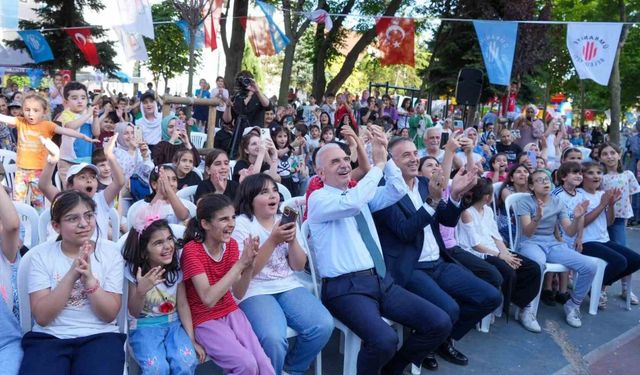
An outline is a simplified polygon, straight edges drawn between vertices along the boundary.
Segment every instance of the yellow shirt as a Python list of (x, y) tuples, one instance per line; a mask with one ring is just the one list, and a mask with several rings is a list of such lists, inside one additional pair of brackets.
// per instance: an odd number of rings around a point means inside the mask
[(17, 167), (22, 169), (37, 170), (42, 170), (44, 167), (45, 159), (47, 155), (47, 151), (40, 141), (39, 136), (50, 139), (55, 135), (56, 124), (50, 121), (41, 121), (35, 125), (28, 124), (22, 116), (15, 119), (18, 136), (17, 147)]

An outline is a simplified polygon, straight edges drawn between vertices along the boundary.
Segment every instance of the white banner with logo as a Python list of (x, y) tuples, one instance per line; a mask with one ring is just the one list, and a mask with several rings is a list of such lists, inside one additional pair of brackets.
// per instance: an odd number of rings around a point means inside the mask
[(597, 83), (604, 86), (608, 85), (609, 80), (622, 28), (622, 23), (569, 23), (567, 26), (567, 47), (575, 67), (580, 79), (591, 79)]

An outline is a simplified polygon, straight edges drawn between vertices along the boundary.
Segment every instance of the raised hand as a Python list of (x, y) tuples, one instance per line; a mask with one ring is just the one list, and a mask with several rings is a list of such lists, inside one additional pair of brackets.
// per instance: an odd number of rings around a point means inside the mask
[(58, 146), (50, 139), (47, 139), (41, 136), (38, 137), (40, 141), (46, 149), (48, 153), (47, 160), (50, 164), (54, 164), (58, 162), (60, 157), (60, 150)]
[(584, 200), (577, 205), (576, 206), (573, 211), (574, 217), (576, 219), (583, 217), (586, 213), (588, 208), (589, 202), (588, 200)]
[(608, 204), (610, 205), (614, 205), (615, 203), (621, 199), (622, 195), (622, 190), (619, 188), (613, 188), (615, 189), (608, 190), (607, 193), (611, 193), (609, 195), (609, 200)]
[(459, 144), (458, 139), (459, 137), (449, 137), (447, 142), (445, 145), (445, 151), (451, 153), (455, 153), (457, 149), (461, 147), (460, 142)]
[(107, 144), (104, 149), (104, 153), (106, 158), (109, 160), (114, 160), (115, 158), (114, 151), (115, 145), (119, 135), (118, 133), (114, 133), (114, 135), (110, 137), (110, 138)]
[(387, 148), (386, 148), (388, 141), (384, 132), (379, 127), (375, 126), (370, 127), (371, 132), (372, 156), (374, 164), (383, 169), (387, 161)]
[(137, 290), (139, 294), (144, 295), (148, 292), (155, 286), (164, 282), (165, 280), (163, 277), (165, 270), (164, 268), (160, 266), (152, 267), (143, 277), (141, 268), (138, 268), (136, 277), (137, 285)]
[(429, 196), (435, 201), (440, 201), (444, 189), (444, 185), (446, 178), (441, 170), (435, 170), (432, 175), (431, 179), (429, 181), (429, 187), (428, 185), (429, 192)]
[(243, 242), (244, 246), (242, 254), (239, 261), (243, 266), (245, 268), (253, 267), (255, 261), (255, 257), (257, 256), (259, 248), (259, 236), (253, 236), (249, 235)]
[(76, 266), (75, 270), (80, 274), (80, 279), (83, 284), (85, 288), (89, 289), (95, 286), (95, 284), (97, 281), (94, 276), (91, 269), (91, 262), (90, 258), (93, 251), (93, 244), (89, 241), (87, 241), (81, 246), (79, 254), (77, 258)]
[[(216, 192), (221, 193), (225, 191), (227, 186), (228, 180), (226, 176), (222, 176), (219, 172), (216, 171), (212, 176), (211, 180)], [(242, 173), (244, 170), (240, 172)]]
[(459, 201), (465, 193), (472, 189), (476, 185), (478, 177), (477, 171), (478, 169), (476, 165), (472, 169), (468, 170), (464, 167), (460, 168), (452, 180), (451, 187), (451, 198), (455, 201)]
[(537, 217), (539, 219), (543, 217), (544, 211), (544, 203), (542, 200), (538, 199), (536, 201), (536, 212), (535, 217)]
[(280, 225), (280, 220), (275, 225), (270, 235), (270, 237), (276, 245), (285, 242), (290, 242), (295, 239), (296, 229), (295, 223), (289, 223), (284, 225)]

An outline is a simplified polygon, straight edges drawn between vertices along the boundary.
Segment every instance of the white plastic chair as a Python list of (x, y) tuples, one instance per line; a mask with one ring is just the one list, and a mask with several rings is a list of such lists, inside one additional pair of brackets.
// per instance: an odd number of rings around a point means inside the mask
[(111, 241), (116, 242), (119, 240), (120, 236), (120, 216), (118, 212), (115, 208), (112, 207), (109, 211), (109, 216), (111, 231)]
[(292, 198), (292, 196), (289, 190), (283, 185), (279, 183), (277, 183), (278, 190), (279, 192), (283, 197), (283, 201), (286, 201)]
[[(48, 241), (50, 233), (49, 226), (51, 221), (51, 217), (50, 208), (45, 208), (39, 216), (38, 221), (38, 232), (40, 240), (43, 242)], [(120, 237), (120, 215), (114, 207), (109, 210), (109, 217), (112, 236), (111, 240), (116, 243)], [(100, 237), (106, 239), (106, 238), (107, 237)]]
[(2, 163), (5, 167), (10, 164), (15, 164), (16, 160), (17, 160), (17, 156), (16, 152), (10, 151), (11, 150), (0, 149), (0, 163)]
[(231, 180), (233, 175), (234, 169), (237, 162), (237, 160), (230, 160), (229, 163), (229, 177), (228, 175), (229, 180)]
[(54, 175), (54, 183), (56, 187), (59, 191), (63, 191), (65, 190), (63, 185), (64, 185), (62, 180), (61, 179), (59, 172), (56, 172)]
[[(143, 206), (145, 202), (141, 200), (134, 203), (129, 209), (127, 213), (127, 217), (128, 227), (130, 228), (134, 225), (135, 215), (138, 209)], [(190, 214), (190, 217), (195, 217), (196, 215), (197, 208), (195, 204), (185, 199), (181, 198), (181, 200), (184, 205), (188, 210)]]
[(203, 147), (207, 139), (207, 135), (206, 133), (198, 132), (193, 132), (193, 130), (190, 134), (190, 141), (193, 145), (195, 147), (198, 149), (204, 148)]
[[(26, 233), (30, 233), (30, 238), (29, 247), (33, 247), (39, 244), (39, 217), (37, 212), (34, 208), (27, 204), (20, 202), (14, 202), (13, 203), (23, 224), (26, 220), (29, 224), (29, 229)], [(27, 229), (25, 226), (25, 231)]]
[(194, 168), (193, 171), (195, 173), (199, 176), (202, 181), (203, 178), (203, 172), (198, 168)]
[(5, 175), (5, 179), (6, 180), (2, 181), (8, 188), (13, 189), (13, 187), (15, 183), (15, 177), (17, 168), (16, 164), (8, 164), (4, 166)]
[[(343, 375), (351, 375), (357, 373), (357, 359), (362, 341), (357, 335), (336, 318), (334, 318), (335, 327), (339, 330), (344, 338), (344, 346), (340, 345), (344, 350), (343, 371)], [(300, 237), (303, 245), (308, 255), (309, 266), (311, 273), (311, 277), (314, 288), (314, 292), (317, 298), (320, 298), (320, 291), (317, 280), (317, 276), (315, 266), (315, 251), (312, 245), (309, 241), (310, 237), (310, 231), (308, 221), (305, 221), (302, 225)], [(382, 318), (385, 322), (395, 329), (398, 336), (398, 348), (403, 344), (403, 326), (386, 318)], [(412, 365), (411, 374), (418, 375), (421, 373), (421, 366)]]
[(282, 211), (285, 206), (295, 209), (297, 211), (298, 215), (297, 219), (298, 225), (302, 225), (302, 216), (304, 212), (306, 205), (306, 201), (305, 196), (297, 196), (284, 201), (280, 205), (280, 211)]
[(493, 192), (492, 207), (494, 212), (494, 216), (497, 221), (498, 210), (497, 212), (497, 202), (499, 197), (499, 193), (501, 188), (503, 184), (502, 182), (496, 182), (498, 183), (493, 183)]
[(189, 186), (182, 189), (177, 192), (177, 196), (182, 199), (191, 202), (195, 201), (194, 200), (195, 193), (197, 189), (197, 185), (193, 185), (195, 186)]
[[(603, 260), (599, 258), (591, 257), (597, 262), (597, 269), (591, 285), (591, 291), (589, 309), (589, 314), (593, 316), (597, 314), (604, 273), (607, 263)], [(511, 210), (518, 202), (531, 196), (529, 193), (513, 193), (506, 198), (505, 203), (505, 208), (507, 215), (508, 226), (510, 241), (513, 245), (512, 248), (515, 252), (517, 249), (517, 245), (520, 235), (519, 220), (516, 220), (516, 234), (514, 239), (511, 230)], [(552, 272), (569, 272), (568, 268), (560, 264), (550, 263), (546, 263), (542, 277), (539, 293), (532, 302), (532, 310), (534, 314), (537, 314), (541, 291), (545, 273)], [(580, 275), (576, 275), (575, 282)], [(518, 313), (518, 309), (516, 307), (516, 317)]]

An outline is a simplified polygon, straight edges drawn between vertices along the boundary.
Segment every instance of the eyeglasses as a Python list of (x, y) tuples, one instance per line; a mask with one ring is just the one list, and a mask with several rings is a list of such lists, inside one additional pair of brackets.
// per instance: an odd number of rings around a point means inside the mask
[(63, 221), (71, 224), (78, 225), (82, 217), (86, 223), (89, 223), (95, 220), (95, 213), (93, 212), (87, 212), (81, 215), (70, 215), (63, 217)]
[(546, 183), (552, 182), (551, 181), (549, 177), (541, 177), (533, 179), (533, 182), (541, 184)]

